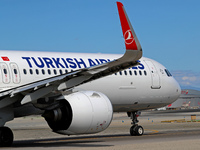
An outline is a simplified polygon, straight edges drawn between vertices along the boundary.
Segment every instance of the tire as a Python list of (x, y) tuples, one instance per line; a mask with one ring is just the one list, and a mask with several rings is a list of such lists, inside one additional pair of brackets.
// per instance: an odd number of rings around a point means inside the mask
[(130, 129), (130, 134), (131, 136), (135, 136), (136, 134), (135, 130), (136, 126), (132, 126)]
[(6, 127), (0, 127), (0, 146), (3, 147), (8, 147), (12, 145), (14, 136), (13, 137), (13, 133), (10, 128)]
[(144, 130), (142, 126), (138, 126), (135, 128), (135, 132), (137, 136), (140, 136), (144, 134)]

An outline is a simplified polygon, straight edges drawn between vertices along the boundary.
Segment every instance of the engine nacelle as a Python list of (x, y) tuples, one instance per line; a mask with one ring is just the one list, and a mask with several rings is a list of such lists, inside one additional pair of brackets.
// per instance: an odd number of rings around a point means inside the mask
[(63, 102), (62, 107), (55, 110), (48, 111), (47, 110), (43, 116), (44, 116), (47, 122), (54, 132), (62, 134), (71, 135), (80, 134), (84, 134), (97, 133), (102, 131), (106, 129), (110, 124), (112, 120), (113, 112), (112, 104), (111, 103), (107, 96), (99, 92), (91, 91), (78, 91), (80, 92), (72, 93), (73, 94), (63, 96), (59, 98), (59, 101)]

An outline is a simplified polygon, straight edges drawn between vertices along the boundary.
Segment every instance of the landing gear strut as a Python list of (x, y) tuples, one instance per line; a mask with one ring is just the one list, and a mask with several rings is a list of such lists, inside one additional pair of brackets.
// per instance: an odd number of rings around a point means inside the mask
[(6, 127), (0, 127), (0, 147), (7, 147), (12, 145), (13, 141), (13, 133), (10, 128)]
[(131, 122), (132, 126), (130, 129), (130, 135), (133, 136), (139, 136), (143, 135), (144, 131), (143, 127), (138, 125), (137, 123), (139, 122), (137, 119), (137, 118), (141, 113), (137, 111), (135, 112), (127, 112), (129, 118), (130, 117), (132, 120), (132, 124)]

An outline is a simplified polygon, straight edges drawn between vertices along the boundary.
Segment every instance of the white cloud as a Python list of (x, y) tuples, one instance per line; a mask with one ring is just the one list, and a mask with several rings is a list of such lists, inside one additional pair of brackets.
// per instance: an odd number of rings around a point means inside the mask
[(197, 77), (193, 76), (191, 77), (185, 76), (181, 78), (183, 79), (181, 80), (183, 80), (196, 81), (197, 79)]
[(172, 73), (174, 77), (179, 83), (182, 86), (199, 87), (200, 87), (200, 72), (196, 72), (188, 70), (175, 70), (177, 71), (172, 71)]

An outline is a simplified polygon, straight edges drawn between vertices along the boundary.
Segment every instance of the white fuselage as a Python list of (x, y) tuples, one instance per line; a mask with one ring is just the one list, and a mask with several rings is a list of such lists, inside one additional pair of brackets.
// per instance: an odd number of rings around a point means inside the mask
[[(78, 86), (73, 90), (92, 90), (101, 92), (107, 95), (113, 105), (114, 111), (131, 111), (148, 109), (161, 107), (169, 104), (176, 100), (179, 96), (181, 91), (179, 86), (175, 79), (167, 72), (166, 68), (157, 62), (153, 60), (148, 58), (142, 57), (140, 60), (140, 65), (130, 68), (109, 76)], [(105, 63), (121, 57), (121, 55), (113, 54), (90, 54), (72, 53), (50, 52), (38, 52), (16, 51), (0, 51), (1, 57), (2, 57), (0, 63), (0, 91), (4, 91), (20, 86), (24, 85), (55, 76), (69, 72), (79, 69), (88, 67), (102, 63)]]

